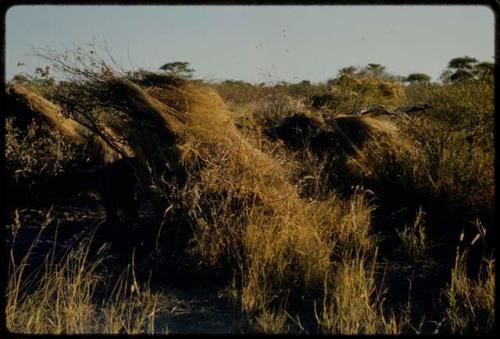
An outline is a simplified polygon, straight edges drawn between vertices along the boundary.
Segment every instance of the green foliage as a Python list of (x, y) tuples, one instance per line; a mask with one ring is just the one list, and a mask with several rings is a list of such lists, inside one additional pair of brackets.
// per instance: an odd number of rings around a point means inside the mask
[(429, 82), (431, 79), (432, 78), (428, 75), (424, 73), (412, 73), (404, 80), (411, 83), (418, 82)]
[(385, 72), (386, 68), (386, 67), (380, 64), (373, 63), (369, 63), (362, 71), (363, 72), (372, 75), (376, 77), (382, 77)]
[(417, 167), (414, 171), (413, 181), (420, 187), (427, 187), (438, 196), (446, 197), (448, 201), (462, 202), (475, 211), (493, 211), (494, 179), (494, 113), (493, 88), (490, 84), (483, 82), (464, 82), (441, 85), (435, 84), (415, 84), (407, 87), (406, 92), (410, 104), (425, 102), (433, 107), (423, 115), (400, 121), (404, 131), (417, 146), (422, 160), (413, 162)]
[(350, 66), (342, 68), (338, 71), (338, 75), (339, 77), (343, 75), (350, 75), (352, 76), (357, 73), (358, 69), (358, 67), (354, 66)]
[(190, 66), (189, 62), (181, 62), (177, 61), (175, 62), (166, 63), (160, 67), (160, 70), (172, 75), (181, 77), (186, 78), (191, 78), (195, 70), (189, 67)]
[(477, 59), (467, 56), (463, 56), (465, 57), (458, 57), (453, 59), (449, 61), (448, 67), (452, 69), (471, 69), (473, 68), (473, 64), (477, 63)]
[(454, 83), (472, 81), (483, 81), (493, 83), (494, 68), (494, 64), (490, 62), (480, 62), (474, 58), (465, 56), (452, 59), (448, 64), (448, 68), (444, 70), (440, 78), (446, 83)]
[(493, 82), (495, 64), (490, 62), (481, 62), (476, 65), (475, 69), (475, 73), (478, 79), (484, 81), (489, 82)]

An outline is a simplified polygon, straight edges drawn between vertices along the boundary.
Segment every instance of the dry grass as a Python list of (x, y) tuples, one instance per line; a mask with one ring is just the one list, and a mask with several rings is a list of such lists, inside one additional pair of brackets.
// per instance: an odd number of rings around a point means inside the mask
[(404, 230), (397, 230), (398, 235), (409, 258), (416, 260), (423, 258), (426, 253), (428, 249), (428, 242), (425, 228), (424, 223), (424, 218), (425, 214), (421, 207), (420, 207), (415, 217), (415, 221), (410, 225), (405, 225)]
[(386, 178), (392, 175), (391, 171), (398, 170), (398, 163), (409, 158), (413, 160), (418, 157), (418, 151), (415, 146), (400, 130), (394, 121), (386, 117), (375, 117), (363, 116), (361, 117), (339, 117), (335, 119), (336, 124), (340, 134), (347, 143), (347, 147), (353, 150), (352, 155), (348, 158), (347, 163), (351, 169), (351, 171), (357, 175), (375, 178)]
[(394, 314), (386, 316), (383, 309), (383, 296), (377, 289), (374, 277), (376, 256), (369, 260), (366, 254), (361, 251), (347, 259), (341, 260), (332, 274), (325, 277), (323, 289), (323, 299), (319, 307), (315, 304), (315, 315), (322, 333), (327, 334), (401, 334), (408, 321), (405, 317), (398, 320)]
[(34, 177), (47, 174), (52, 175), (61, 172), (68, 164), (77, 159), (81, 154), (78, 148), (72, 144), (68, 144), (66, 140), (56, 131), (51, 131), (33, 122), (25, 129), (16, 126), (16, 119), (13, 117), (7, 117), (5, 123), (5, 155), (8, 160), (6, 163), (6, 170), (12, 175), (12, 179), (17, 181), (21, 178)]
[[(495, 319), (495, 260), (491, 258), (489, 259), (483, 257), (483, 261), (477, 277), (473, 279), (468, 276), (466, 263), (469, 250), (469, 246), (473, 246), (479, 237), (484, 239), (485, 230), (477, 223), (479, 233), (471, 242), (468, 246), (461, 250), (457, 246), (455, 264), (451, 272), (451, 281), (444, 291), (444, 294), (448, 303), (446, 314), (449, 328), (452, 333), (467, 334), (476, 333), (489, 333), (493, 330)], [(464, 241), (463, 232), (460, 241)]]
[[(51, 252), (46, 255), (42, 266), (28, 273), (26, 269), (36, 246), (44, 230), (53, 220), (49, 212), (30, 248), (23, 256), (19, 262), (15, 261), (12, 249), (10, 255), (6, 300), (6, 325), (10, 332), (22, 334), (95, 334), (99, 333), (114, 334), (128, 334), (159, 333), (154, 323), (162, 311), (158, 304), (159, 297), (150, 291), (147, 285), (139, 286), (135, 279), (133, 266), (127, 269), (104, 299), (98, 300), (97, 296), (102, 297), (102, 288), (107, 285), (107, 277), (103, 270), (107, 257), (104, 246), (92, 258), (89, 251), (91, 238), (84, 239), (77, 247), (68, 249), (63, 253), (55, 253), (56, 243)], [(21, 227), (18, 217), (11, 228), (15, 234)]]
[(404, 89), (400, 83), (390, 80), (381, 79), (375, 76), (367, 75), (346, 75), (339, 78), (337, 82), (331, 86), (330, 92), (337, 97), (340, 103), (336, 108), (336, 113), (345, 114), (355, 110), (379, 104), (385, 105), (389, 107), (395, 107), (404, 102), (406, 97)]
[(266, 308), (259, 313), (255, 320), (255, 326), (258, 332), (265, 334), (282, 334), (286, 333), (285, 324), (287, 317), (286, 313), (283, 308), (277, 311), (272, 311)]
[[(23, 114), (30, 111), (34, 112), (41, 117), (56, 130), (58, 131), (70, 142), (77, 145), (90, 145), (92, 151), (101, 156), (106, 163), (111, 163), (121, 158), (123, 154), (130, 153), (126, 145), (117, 146), (106, 142), (107, 139), (95, 134), (85, 126), (74, 120), (65, 116), (64, 115), (61, 108), (37, 94), (18, 84), (12, 84), (7, 87), (7, 94), (13, 97), (25, 106)], [(103, 128), (103, 133), (109, 134), (113, 137), (112, 131), (108, 128)]]

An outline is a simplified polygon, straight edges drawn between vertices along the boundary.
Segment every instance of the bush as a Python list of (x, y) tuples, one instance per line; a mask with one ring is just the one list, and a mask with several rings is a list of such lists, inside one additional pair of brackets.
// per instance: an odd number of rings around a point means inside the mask
[(414, 141), (420, 150), (424, 160), (417, 163), (419, 168), (416, 173), (420, 176), (421, 185), (427, 185), (437, 195), (446, 197), (450, 200), (463, 202), (477, 212), (485, 211), (491, 214), (493, 210), (494, 178), (493, 115), (493, 88), (484, 83), (474, 83), (443, 85), (411, 85), (408, 89), (408, 95), (411, 101), (424, 101), (430, 103), (433, 107), (426, 115), (407, 121), (404, 128), (407, 133)]
[(35, 119), (27, 126), (21, 127), (16, 126), (16, 118), (12, 116), (6, 118), (5, 133), (5, 142), (6, 170), (18, 179), (22, 178), (37, 177), (55, 175), (61, 172), (71, 164), (85, 159), (81, 149), (66, 141), (59, 133), (44, 126), (39, 120)]

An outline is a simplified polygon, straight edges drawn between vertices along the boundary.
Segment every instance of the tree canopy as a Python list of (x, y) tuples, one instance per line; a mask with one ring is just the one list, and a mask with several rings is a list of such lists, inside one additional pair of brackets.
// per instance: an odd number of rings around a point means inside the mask
[(480, 62), (475, 58), (467, 56), (455, 58), (449, 61), (448, 66), (442, 73), (441, 78), (444, 82), (452, 82), (452, 83), (468, 81), (492, 81), (494, 72), (494, 63), (488, 62)]
[(194, 69), (190, 68), (190, 66), (189, 62), (184, 62), (176, 61), (174, 62), (166, 63), (160, 67), (160, 70), (162, 70), (173, 75), (181, 77), (190, 78), (191, 78), (194, 72)]
[(462, 57), (458, 57), (453, 59), (449, 61), (448, 67), (454, 69), (472, 69), (474, 64), (478, 62), (478, 60), (474, 58), (468, 56), (464, 56)]
[(405, 80), (406, 81), (412, 83), (418, 83), (429, 82), (431, 79), (432, 78), (428, 75), (424, 73), (413, 73), (409, 75), (408, 76)]

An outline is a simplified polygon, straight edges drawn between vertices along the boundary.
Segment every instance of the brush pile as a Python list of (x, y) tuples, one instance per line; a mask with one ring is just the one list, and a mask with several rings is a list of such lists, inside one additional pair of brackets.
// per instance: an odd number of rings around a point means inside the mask
[[(53, 129), (58, 131), (69, 142), (81, 146), (87, 146), (87, 150), (103, 160), (104, 164), (109, 164), (123, 157), (132, 155), (130, 147), (122, 142), (116, 142), (116, 136), (110, 128), (106, 126), (101, 126), (102, 130), (94, 131), (83, 124), (65, 115), (61, 107), (24, 87), (18, 84), (12, 84), (7, 86), (6, 92), (9, 99), (16, 101), (17, 105), (22, 108), (18, 111), (22, 114), (31, 115), (32, 118), (40, 118)], [(27, 120), (25, 118), (20, 120)]]

